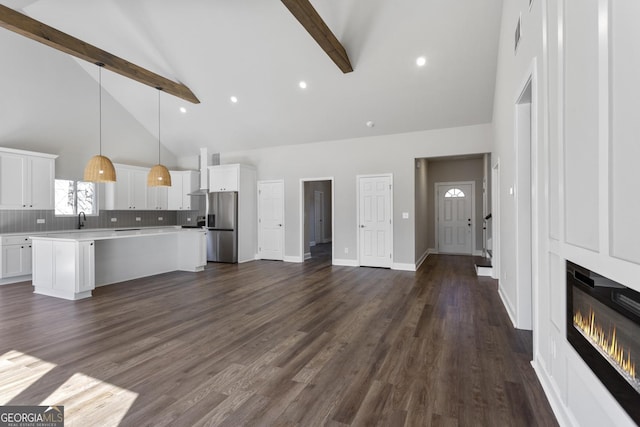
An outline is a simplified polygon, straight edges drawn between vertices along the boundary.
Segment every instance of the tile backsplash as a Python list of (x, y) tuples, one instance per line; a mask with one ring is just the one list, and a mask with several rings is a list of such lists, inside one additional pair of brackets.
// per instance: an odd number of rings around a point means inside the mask
[[(198, 211), (169, 211), (163, 210), (141, 211), (101, 211), (99, 215), (91, 216), (87, 215), (84, 228), (90, 229), (99, 228), (143, 227), (169, 225), (195, 225)], [(78, 216), (56, 216), (53, 210), (0, 210), (0, 234), (11, 233), (66, 230), (78, 228)], [(116, 217), (116, 222), (111, 220)]]

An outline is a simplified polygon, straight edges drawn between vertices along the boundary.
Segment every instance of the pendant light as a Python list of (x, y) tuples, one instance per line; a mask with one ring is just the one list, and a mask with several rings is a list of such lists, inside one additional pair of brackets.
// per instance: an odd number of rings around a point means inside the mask
[(91, 158), (87, 164), (84, 171), (84, 181), (95, 182), (116, 182), (116, 173), (113, 164), (109, 158), (102, 155), (102, 94), (101, 71), (104, 64), (102, 63), (95, 63), (99, 68), (99, 154)]
[(160, 96), (162, 89), (161, 87), (157, 87), (158, 91), (158, 164), (151, 168), (148, 174), (147, 181), (147, 185), (151, 187), (160, 186), (171, 186), (171, 178), (170, 174), (168, 170), (165, 166), (160, 163), (161, 140), (160, 133)]

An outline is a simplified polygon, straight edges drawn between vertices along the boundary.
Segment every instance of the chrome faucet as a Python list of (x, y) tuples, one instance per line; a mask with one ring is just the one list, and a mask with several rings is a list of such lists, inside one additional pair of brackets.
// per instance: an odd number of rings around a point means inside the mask
[(85, 213), (81, 211), (78, 215), (78, 229), (82, 229), (83, 228), (85, 224), (83, 223), (86, 221), (86, 217)]

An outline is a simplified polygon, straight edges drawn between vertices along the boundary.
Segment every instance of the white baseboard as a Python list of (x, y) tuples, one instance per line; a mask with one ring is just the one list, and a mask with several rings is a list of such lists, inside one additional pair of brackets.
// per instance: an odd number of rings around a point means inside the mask
[(439, 254), (439, 251), (435, 248), (430, 248), (427, 250), (428, 254), (428, 255), (437, 254)]
[(299, 256), (284, 256), (283, 259), (284, 262), (298, 263), (302, 263), (303, 261), (303, 259)]
[(6, 285), (16, 283), (31, 281), (32, 279), (32, 275), (26, 275), (22, 276), (10, 277), (8, 278), (0, 279), (0, 285)]
[(498, 292), (499, 296), (501, 300), (514, 327), (515, 328), (517, 328), (517, 323), (515, 319), (515, 313), (511, 304), (507, 296), (502, 292), (502, 289), (499, 285)]
[(430, 254), (430, 250), (428, 248), (424, 253), (418, 260), (416, 263), (415, 267), (415, 271), (417, 271)]
[(358, 261), (357, 260), (345, 259), (333, 259), (333, 265), (339, 266), (343, 266), (358, 267), (359, 265)]
[(304, 260), (307, 260), (311, 258), (311, 254), (312, 253), (308, 252), (304, 254)]
[(474, 250), (473, 252), (473, 256), (482, 256), (483, 252), (482, 250)]
[(534, 359), (531, 364), (545, 394), (558, 423), (562, 427), (573, 427), (578, 425), (573, 416), (568, 411), (566, 407), (562, 402), (561, 396), (559, 391), (547, 374), (544, 368), (542, 368)]
[(409, 271), (416, 271), (416, 267), (415, 264), (407, 263), (393, 263), (391, 267), (392, 270)]

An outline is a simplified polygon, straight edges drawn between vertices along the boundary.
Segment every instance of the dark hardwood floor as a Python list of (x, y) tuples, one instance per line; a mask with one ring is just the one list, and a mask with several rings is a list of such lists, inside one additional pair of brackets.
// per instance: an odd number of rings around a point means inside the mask
[(330, 252), (300, 264), (260, 261), (240, 265), (210, 264), (203, 273), (175, 272), (96, 289), (93, 298), (72, 302), (33, 294), (29, 283), (0, 286), (0, 404), (64, 404), (67, 426), (201, 426), (208, 425), (367, 426), (552, 426), (557, 424), (531, 366), (531, 333), (514, 330), (498, 297), (496, 281), (476, 277), (471, 256), (430, 256), (417, 273), (370, 268), (335, 267), (328, 264)]

